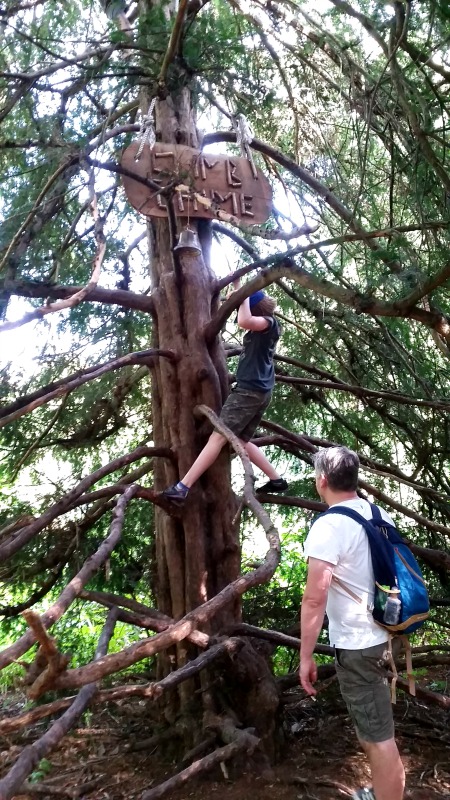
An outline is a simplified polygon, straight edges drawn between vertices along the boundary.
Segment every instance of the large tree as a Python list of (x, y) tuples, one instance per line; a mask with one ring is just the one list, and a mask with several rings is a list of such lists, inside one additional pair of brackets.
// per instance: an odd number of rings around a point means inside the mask
[[(320, 508), (305, 471), (316, 448), (337, 441), (357, 449), (363, 466), (360, 492), (379, 501), (397, 517), (428, 573), (438, 627), (440, 606), (448, 595), (450, 490), (448, 471), (449, 278), (448, 57), (445, 47), (449, 17), (445, 2), (374, 4), (331, 0), (320, 14), (301, 2), (257, 2), (103, 3), (85, 0), (58, 4), (10, 1), (2, 12), (1, 251), (2, 436), (0, 561), (6, 599), (1, 610), (11, 643), (0, 654), (0, 667), (24, 656), (38, 639), (41, 648), (27, 674), (33, 699), (50, 689), (81, 687), (158, 654), (157, 685), (146, 689), (149, 697), (167, 690), (165, 710), (187, 748), (203, 740), (205, 727), (226, 742), (205, 765), (257, 747), (273, 758), (278, 692), (263, 655), (243, 638), (241, 597), (253, 589), (252, 622), (289, 628), (294, 603), (283, 611), (263, 595), (280, 559), (278, 530), (254, 495), (250, 467), (234, 438), (196, 486), (182, 512), (174, 509), (157, 494), (186, 471), (204, 444), (227, 393), (235, 356), (240, 352), (232, 313), (250, 292), (271, 285), (283, 325), (274, 401), (257, 440), (294, 478), (288, 498), (262, 497), (277, 517), (301, 532), (305, 527), (305, 509)], [(217, 203), (209, 208), (209, 219), (189, 220), (202, 242), (199, 256), (173, 249), (184, 221), (174, 213), (181, 186), (192, 204), (198, 199), (184, 173), (172, 174), (164, 193), (168, 216), (146, 218), (131, 207), (122, 189), (131, 172), (121, 164), (122, 149), (134, 142), (147, 151), (153, 129), (160, 142), (249, 157), (271, 180), (275, 197), (273, 215), (262, 226), (223, 213)], [(66, 645), (74, 599), (81, 598), (98, 619), (97, 604), (114, 607), (104, 637), (111, 636), (114, 614), (137, 629), (150, 628), (156, 636), (122, 643), (120, 651), (107, 656), (103, 640), (94, 660), (70, 666), (45, 631), (60, 619), (56, 640)], [(268, 538), (270, 548), (262, 565), (241, 570), (240, 536), (248, 522), (246, 506)], [(31, 330), (39, 352), (35, 369), (8, 359), (8, 348)], [(9, 798), (32, 767), (33, 755), (0, 783), (0, 793)], [(244, 462), (245, 485), (241, 499), (232, 489), (230, 463), (234, 449)], [(251, 124), (251, 143), (239, 143), (239, 114)], [(155, 195), (159, 185), (138, 174), (142, 191)], [(240, 290), (224, 297), (235, 276), (249, 276)], [(214, 262), (232, 260), (229, 276)]]

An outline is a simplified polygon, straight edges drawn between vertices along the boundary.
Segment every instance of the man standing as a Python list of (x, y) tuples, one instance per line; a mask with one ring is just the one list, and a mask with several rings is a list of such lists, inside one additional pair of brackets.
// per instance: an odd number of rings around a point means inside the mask
[[(342, 696), (345, 701), (359, 740), (369, 760), (373, 786), (358, 790), (353, 796), (355, 800), (402, 800), (405, 781), (404, 768), (395, 742), (393, 717), (386, 671), (388, 633), (375, 622), (371, 613), (374, 579), (368, 539), (363, 526), (343, 515), (334, 514), (321, 517), (313, 524), (305, 542), (304, 551), (308, 561), (308, 576), (301, 609), (300, 683), (309, 696), (316, 693), (312, 684), (317, 678), (317, 668), (312, 654), (322, 627), (325, 609), (329, 620), (329, 638), (336, 651), (336, 669)], [(353, 509), (368, 520), (372, 518), (371, 505), (356, 494), (359, 460), (357, 454), (345, 447), (332, 447), (317, 452), (315, 459), (316, 487), (321, 499), (330, 506), (340, 505)], [(380, 508), (383, 518), (392, 522), (386, 513)]]

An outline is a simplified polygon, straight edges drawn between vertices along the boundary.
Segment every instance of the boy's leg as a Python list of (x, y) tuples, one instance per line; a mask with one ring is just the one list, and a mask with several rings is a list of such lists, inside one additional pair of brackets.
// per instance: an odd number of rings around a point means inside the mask
[(226, 441), (224, 437), (215, 430), (211, 435), (207, 443), (187, 473), (180, 481), (187, 487), (191, 488), (192, 486), (215, 461), (219, 455)]
[(272, 480), (280, 480), (280, 475), (271, 464), (258, 446), (250, 442), (242, 442), (251, 461)]
[[(263, 411), (270, 402), (270, 393), (261, 393), (235, 389), (228, 397), (220, 414), (220, 418), (229, 429), (239, 437), (249, 427), (250, 432), (247, 438), (251, 438), (251, 425), (255, 429), (262, 415)], [(169, 487), (162, 493), (166, 498), (177, 503), (182, 503), (186, 499), (188, 491), (201, 476), (215, 461), (227, 440), (215, 430), (211, 435), (207, 443), (189, 470), (181, 479), (179, 483)]]

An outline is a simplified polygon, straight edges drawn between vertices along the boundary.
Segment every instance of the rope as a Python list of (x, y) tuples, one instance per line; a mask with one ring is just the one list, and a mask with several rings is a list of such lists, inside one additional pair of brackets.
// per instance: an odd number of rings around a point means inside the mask
[(151, 149), (156, 142), (156, 137), (153, 120), (153, 113), (157, 98), (155, 96), (151, 101), (147, 114), (142, 116), (140, 127), (138, 134), (138, 140), (140, 143), (135, 158), (136, 162), (139, 159), (143, 151), (145, 144), (148, 144)]
[(251, 166), (253, 177), (257, 179), (257, 172), (255, 164), (254, 164), (252, 152), (249, 146), (254, 138), (253, 133), (247, 120), (243, 114), (238, 114), (232, 118), (232, 126), (236, 133), (236, 141), (241, 150), (241, 155), (248, 160)]
[(236, 141), (240, 148), (243, 156), (247, 158), (248, 145), (250, 145), (253, 139), (253, 133), (247, 120), (243, 114), (237, 114), (232, 120), (233, 127), (236, 133)]

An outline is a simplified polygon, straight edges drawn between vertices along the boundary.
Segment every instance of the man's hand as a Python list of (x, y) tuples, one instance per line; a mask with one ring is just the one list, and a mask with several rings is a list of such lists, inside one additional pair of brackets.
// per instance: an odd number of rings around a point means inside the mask
[(239, 278), (237, 278), (233, 280), (233, 287), (235, 291), (239, 289), (241, 285), (241, 279)]
[(313, 696), (317, 694), (317, 693), (312, 684), (313, 682), (317, 681), (317, 666), (313, 658), (311, 657), (301, 659), (299, 670), (299, 675), (301, 686), (308, 695)]

